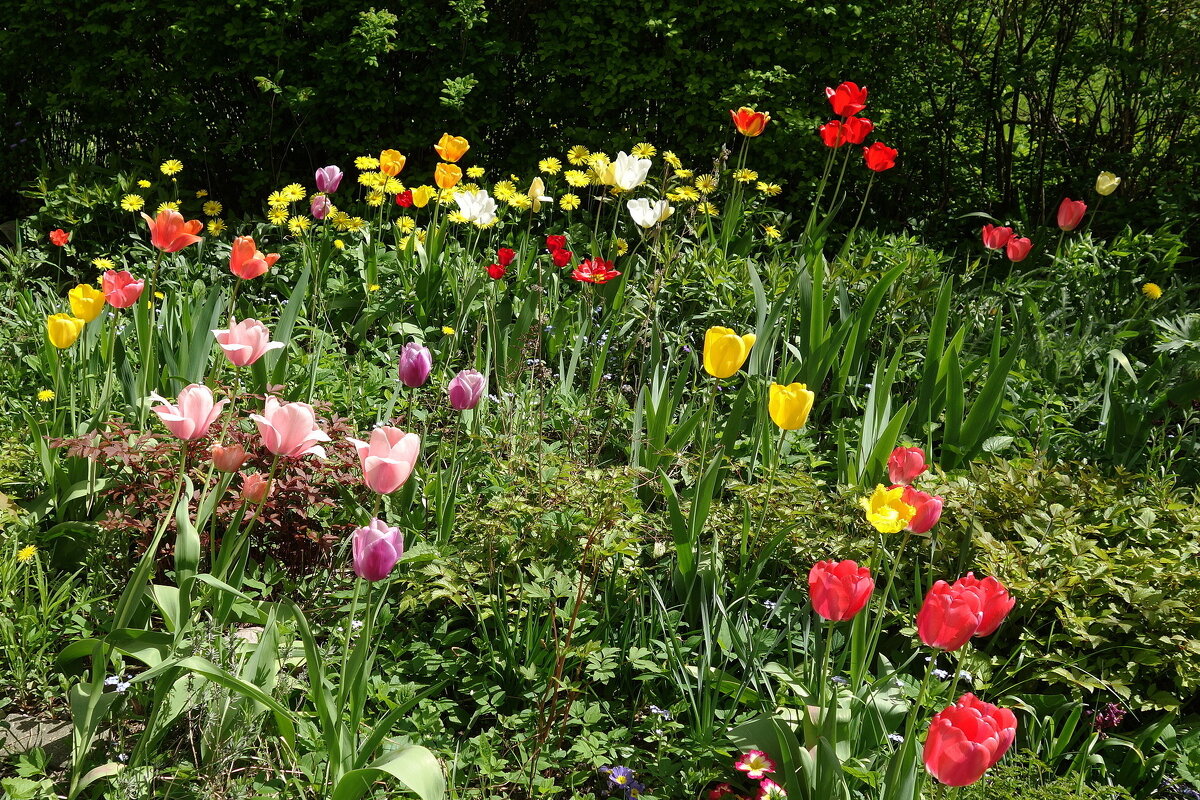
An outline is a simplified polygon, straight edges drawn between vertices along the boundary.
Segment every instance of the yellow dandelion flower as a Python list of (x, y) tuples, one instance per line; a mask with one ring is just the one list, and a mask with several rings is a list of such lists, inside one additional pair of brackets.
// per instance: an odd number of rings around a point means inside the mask
[(352, 232), (360, 232), (366, 225), (365, 219), (355, 216), (349, 218), (346, 222), (346, 230)]
[(462, 224), (468, 221), (466, 217), (459, 211), (455, 210), (448, 213), (448, 218), (450, 222), (455, 223)]
[(39, 549), (33, 545), (28, 545), (17, 552), (16, 559), (18, 563), (26, 563), (33, 559)]
[(532, 199), (528, 196), (524, 194), (515, 194), (508, 200), (509, 204), (515, 208), (524, 210), (530, 208), (532, 204)]
[(304, 201), (307, 193), (303, 185), (296, 183), (292, 183), (280, 190), (282, 194), (288, 198), (292, 202)]
[(395, 178), (388, 178), (383, 188), (386, 193), (394, 195), (399, 194), (405, 191), (405, 187), (401, 181)]
[(688, 179), (692, 178), (694, 174), (694, 170), (688, 169), (676, 169), (675, 174), (677, 178), (684, 179)]
[(581, 166), (587, 164), (590, 156), (590, 151), (585, 147), (581, 145), (575, 145), (568, 150), (567, 159), (569, 163), (575, 166)]
[(160, 203), (156, 210), (156, 214), (160, 214), (164, 211), (179, 211), (179, 203), (175, 201), (165, 201)]
[(671, 151), (663, 151), (663, 160), (674, 169), (678, 170), (681, 166), (681, 161), (676, 154)]
[(200, 189), (195, 192), (195, 198), (200, 199), (208, 196), (209, 194), (208, 190)]
[(224, 221), (220, 218), (215, 218), (208, 221), (206, 228), (209, 234), (214, 236), (218, 236), (223, 233), (226, 227)]
[(618, 238), (616, 242), (616, 254), (619, 256), (624, 256), (628, 252), (629, 248), (628, 242), (622, 238)]
[(643, 142), (635, 145), (630, 151), (631, 155), (637, 158), (651, 158), (658, 152), (652, 144)]
[(733, 176), (736, 182), (747, 183), (755, 182), (758, 178), (758, 174), (756, 171), (744, 168), (734, 170)]
[(415, 218), (404, 216), (397, 219), (395, 223), (396, 227), (404, 233), (410, 233), (415, 229), (416, 225)]
[(442, 205), (446, 205), (454, 202), (454, 199), (457, 193), (457, 189), (454, 187), (441, 190), (438, 195), (438, 203)]
[(543, 173), (553, 175), (558, 173), (562, 168), (562, 162), (558, 158), (552, 157), (547, 157), (538, 162), (539, 171)]
[(696, 207), (700, 212), (713, 217), (719, 216), (719, 210), (717, 206), (710, 202), (706, 201), (698, 204)]
[(695, 179), (694, 184), (695, 188), (701, 193), (706, 195), (711, 193), (717, 189), (717, 181), (716, 177), (710, 174), (700, 176)]
[(510, 202), (513, 196), (517, 194), (515, 184), (511, 181), (507, 180), (503, 180), (496, 183), (493, 188), (493, 195), (495, 199), (501, 202)]
[(176, 159), (170, 159), (160, 164), (160, 170), (164, 175), (171, 176), (176, 175), (184, 169), (182, 162)]
[(449, 336), (453, 336), (457, 334), (454, 328), (447, 326), (443, 326), (441, 330), (444, 335)]
[(676, 192), (681, 200), (690, 202), (694, 202), (700, 199), (700, 192), (695, 188), (691, 186), (683, 186), (678, 188)]
[(120, 203), (122, 209), (133, 212), (139, 211), (144, 207), (145, 201), (142, 196), (135, 194), (126, 194), (122, 199)]
[(373, 172), (362, 172), (357, 178), (357, 182), (361, 185), (371, 188), (377, 186), (381, 177), (381, 173)]
[(356, 158), (354, 164), (360, 170), (373, 170), (379, 168), (379, 162), (377, 158), (370, 156), (361, 156)]
[(780, 194), (782, 190), (780, 185), (778, 184), (759, 181), (756, 185), (756, 189), (760, 192), (768, 196), (776, 196)]
[(98, 257), (91, 261), (92, 265), (98, 269), (103, 270), (110, 270), (115, 268), (115, 262), (111, 259), (107, 257)]
[(579, 197), (572, 193), (566, 193), (560, 199), (559, 204), (562, 210), (567, 211), (572, 211), (580, 207), (581, 201)]
[(286, 207), (272, 207), (267, 214), (267, 220), (274, 224), (281, 225), (287, 221), (289, 215)]
[(38, 392), (37, 397), (38, 401), (43, 402), (48, 402), (54, 399), (56, 393), (52, 390), (44, 389)]
[(467, 177), (474, 179), (482, 178), (485, 173), (485, 168), (478, 166), (472, 166), (467, 169), (466, 172)]
[(334, 226), (336, 230), (343, 231), (348, 230), (347, 223), (350, 219), (350, 215), (341, 211), (331, 211), (327, 218), (330, 224)]
[(569, 185), (580, 188), (590, 185), (591, 181), (587, 173), (580, 170), (569, 170), (564, 173), (564, 177)]
[(339, 239), (334, 239), (333, 245), (336, 249), (341, 250), (345, 250), (345, 244), (343, 240)]
[(380, 290), (380, 284), (371, 284), (367, 287), (369, 292), (375, 292)]
[(150, 188), (152, 184), (149, 180), (142, 179), (142, 180), (137, 181), (137, 185), (141, 188)]
[(1151, 300), (1156, 300), (1160, 299), (1163, 293), (1161, 287), (1154, 283), (1149, 282), (1144, 284), (1141, 290), (1146, 297)]
[(157, 299), (161, 300), (165, 299), (165, 295), (161, 292), (160, 291), (156, 291), (153, 296)]
[(368, 205), (377, 207), (383, 204), (385, 197), (384, 193), (380, 189), (375, 189), (368, 193), (365, 198), (365, 201)]
[(782, 235), (778, 228), (773, 225), (766, 225), (763, 230), (764, 234), (768, 239), (775, 240), (779, 240)]
[(203, 213), (207, 216), (212, 217), (216, 217), (220, 216), (223, 210), (223, 204), (218, 201), (212, 200), (204, 203), (203, 208)]
[(290, 202), (282, 192), (278, 191), (271, 193), (268, 197), (267, 202), (270, 207), (277, 208), (286, 207)]
[(305, 216), (297, 215), (291, 217), (288, 221), (288, 227), (291, 233), (295, 235), (301, 235), (307, 231), (312, 226), (312, 220)]
[(602, 170), (610, 164), (611, 162), (606, 153), (602, 152), (591, 153), (586, 163), (594, 170)]

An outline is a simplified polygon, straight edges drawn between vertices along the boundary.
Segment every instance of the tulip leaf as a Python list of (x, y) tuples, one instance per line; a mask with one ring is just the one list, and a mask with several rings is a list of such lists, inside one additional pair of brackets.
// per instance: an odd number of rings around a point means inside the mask
[(368, 767), (347, 772), (334, 787), (330, 800), (359, 800), (376, 781), (392, 779), (424, 800), (441, 800), (445, 793), (445, 781), (440, 764), (430, 751), (422, 747), (410, 745), (384, 755)]

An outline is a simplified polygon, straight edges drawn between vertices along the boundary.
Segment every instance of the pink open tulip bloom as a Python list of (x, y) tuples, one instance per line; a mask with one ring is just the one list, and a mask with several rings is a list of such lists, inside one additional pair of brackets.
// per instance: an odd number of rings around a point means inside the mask
[(284, 343), (271, 341), (269, 329), (260, 321), (253, 319), (246, 319), (240, 322), (231, 316), (229, 329), (222, 330), (213, 330), (216, 339), (229, 361), (236, 366), (246, 366), (254, 363), (267, 352), (284, 347)]
[(817, 562), (810, 570), (808, 580), (812, 605), (817, 614), (830, 621), (844, 621), (852, 619), (864, 608), (874, 588), (874, 582), (868, 568), (859, 566), (854, 560), (844, 560), (839, 562), (827, 561)]
[(401, 352), (398, 369), (399, 379), (407, 386), (411, 388), (421, 387), (427, 381), (432, 368), (432, 353), (428, 348), (415, 342), (409, 342)]
[(251, 414), (249, 418), (256, 423), (266, 449), (277, 455), (296, 458), (311, 454), (324, 459), (327, 453), (318, 443), (330, 441), (330, 437), (316, 425), (316, 415), (312, 406), (302, 402), (280, 403), (274, 396), (267, 396), (263, 414)]
[(459, 372), (450, 383), (448, 389), (450, 405), (457, 410), (466, 410), (476, 408), (486, 388), (486, 379), (483, 374), (473, 369), (466, 369)]
[(1057, 216), (1057, 223), (1062, 231), (1072, 231), (1080, 224), (1087, 210), (1087, 204), (1082, 201), (1074, 201), (1069, 198), (1064, 198), (1058, 209)]
[(976, 634), (984, 616), (981, 597), (974, 587), (959, 584), (951, 585), (939, 579), (928, 593), (916, 618), (918, 635), (925, 645), (947, 651), (956, 651)]
[(356, 529), (353, 534), (352, 541), (353, 567), (356, 575), (365, 580), (373, 582), (386, 578), (391, 572), (404, 551), (404, 540), (399, 528), (387, 526), (384, 522), (378, 519), (372, 519), (369, 525)]
[(326, 193), (333, 193), (337, 191), (344, 174), (336, 165), (331, 165), (316, 170), (315, 177), (316, 188), (319, 192)]
[(198, 220), (185, 221), (181, 213), (167, 209), (158, 213), (154, 220), (143, 212), (141, 215), (147, 224), (150, 232), (152, 245), (163, 252), (173, 253), (202, 240), (197, 234), (202, 230), (203, 224)]
[(108, 270), (103, 275), (101, 288), (107, 303), (115, 308), (126, 308), (132, 306), (140, 297), (144, 289), (144, 280), (135, 280), (128, 271), (120, 271)]
[(381, 494), (391, 494), (408, 480), (419, 457), (421, 444), (420, 435), (413, 433), (406, 433), (392, 426), (380, 426), (372, 432), (369, 443), (354, 439), (347, 440), (357, 448), (364, 474), (364, 482), (370, 489)]
[(890, 480), (894, 484), (907, 485), (929, 469), (923, 449), (918, 447), (896, 447), (889, 456), (887, 465)]
[(907, 486), (903, 490), (902, 501), (915, 509), (915, 514), (909, 522), (907, 528), (911, 532), (921, 534), (927, 532), (935, 526), (939, 520), (943, 507), (943, 498), (939, 496), (934, 496)]
[(249, 236), (235, 237), (232, 244), (230, 256), (230, 271), (238, 277), (247, 280), (261, 276), (280, 258), (279, 254), (273, 253), (265, 255), (258, 250), (254, 238)]
[(156, 393), (150, 395), (151, 400), (160, 404), (151, 408), (173, 435), (183, 440), (196, 440), (206, 436), (210, 427), (229, 400), (225, 399), (214, 403), (213, 394), (208, 387), (196, 384), (192, 384), (181, 390), (175, 405)]
[(984, 702), (969, 693), (933, 716), (924, 746), (923, 759), (929, 773), (944, 785), (957, 787), (969, 785), (980, 779), (986, 770), (998, 763), (1015, 739), (1017, 721), (1013, 711)]

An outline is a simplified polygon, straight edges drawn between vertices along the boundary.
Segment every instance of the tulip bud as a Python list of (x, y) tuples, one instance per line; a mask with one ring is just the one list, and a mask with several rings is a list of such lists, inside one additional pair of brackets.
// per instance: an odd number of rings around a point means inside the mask
[(107, 270), (102, 277), (102, 290), (107, 302), (115, 308), (127, 308), (135, 304), (143, 291), (145, 280), (135, 280), (128, 271), (121, 271)]
[(741, 107), (736, 111), (730, 110), (731, 118), (738, 132), (747, 137), (756, 137), (761, 135), (770, 120), (770, 114), (766, 112), (760, 112), (747, 107)]
[(973, 572), (968, 572), (966, 576), (959, 578), (954, 585), (972, 589), (979, 595), (983, 611), (983, 617), (974, 636), (988, 636), (995, 631), (1014, 607), (1015, 601), (1001, 582), (990, 576), (980, 580), (974, 577)]
[(982, 226), (981, 233), (983, 243), (986, 248), (991, 249), (1000, 249), (1004, 248), (1014, 235), (1012, 228), (996, 226), (989, 223)]
[(439, 163), (435, 169), (435, 182), (440, 189), (450, 189), (457, 185), (462, 177), (462, 171), (456, 164)]
[(1103, 171), (1098, 175), (1095, 186), (1096, 192), (1103, 196), (1111, 195), (1121, 184), (1121, 179), (1111, 172)]
[(738, 371), (745, 362), (756, 339), (755, 334), (738, 335), (728, 328), (713, 326), (706, 331), (703, 355), (704, 369), (712, 376), (718, 378), (728, 378)]
[(379, 169), (381, 173), (390, 177), (394, 177), (402, 171), (406, 163), (406, 157), (399, 152), (393, 149), (386, 149), (379, 155)]
[(440, 158), (448, 162), (457, 162), (470, 148), (468, 141), (464, 137), (452, 136), (448, 133), (444, 133), (434, 147)]
[(1006, 246), (1006, 254), (1010, 261), (1016, 263), (1024, 260), (1028, 255), (1032, 247), (1032, 241), (1028, 238), (1014, 236)]
[(1080, 224), (1087, 210), (1087, 205), (1082, 201), (1074, 201), (1069, 198), (1064, 198), (1059, 207), (1057, 215), (1057, 223), (1061, 230), (1065, 231), (1072, 231)]
[(241, 496), (247, 502), (255, 504), (262, 504), (269, 495), (272, 487), (270, 482), (263, 476), (257, 473), (244, 476), (242, 486), (242, 491)]
[(960, 787), (976, 782), (1005, 755), (1015, 739), (1017, 720), (1012, 711), (981, 701), (969, 692), (959, 698), (957, 702), (937, 713), (931, 721), (924, 747), (923, 760), (929, 773), (946, 786)]
[(787, 386), (776, 384), (770, 385), (768, 411), (773, 422), (783, 430), (797, 430), (805, 425), (813, 405), (815, 394), (807, 389), (806, 384), (794, 383)]
[(311, 199), (310, 206), (310, 213), (313, 218), (319, 220), (323, 220), (329, 213), (332, 204), (326, 195), (318, 194)]
[(939, 521), (943, 506), (943, 498), (919, 491), (905, 485), (902, 497), (902, 501), (913, 508), (915, 513), (909, 522), (907, 528), (911, 532), (921, 534), (925, 533), (932, 529)]
[(852, 619), (863, 609), (874, 587), (874, 582), (867, 567), (860, 567), (853, 559), (838, 562), (828, 561), (817, 562), (811, 569), (808, 580), (812, 605), (817, 614), (830, 621), (844, 621)]
[(80, 284), (69, 291), (68, 296), (73, 315), (89, 323), (98, 317), (103, 310), (106, 302), (103, 292), (94, 288), (89, 284)]
[(316, 187), (319, 192), (330, 194), (336, 192), (343, 177), (343, 173), (337, 166), (331, 165), (317, 170), (315, 176)]
[(412, 204), (417, 208), (424, 208), (437, 194), (436, 190), (432, 187), (423, 184), (412, 191)]
[(976, 634), (984, 617), (982, 599), (974, 587), (960, 584), (951, 585), (939, 579), (927, 594), (916, 618), (918, 635), (922, 642), (928, 646), (947, 651), (956, 651)]
[(47, 335), (51, 343), (58, 349), (64, 349), (70, 347), (78, 338), (86, 323), (82, 319), (65, 314), (60, 313), (52, 315), (47, 318)]
[(887, 466), (890, 480), (894, 484), (909, 484), (928, 469), (923, 449), (918, 447), (901, 447), (894, 449), (889, 457)]
[(249, 456), (241, 445), (234, 444), (229, 446), (214, 445), (210, 447), (210, 453), (215, 469), (222, 472), (231, 473), (238, 472)]
[(356, 575), (365, 580), (373, 582), (386, 578), (391, 572), (404, 551), (404, 543), (403, 536), (398, 527), (390, 527), (378, 519), (372, 519), (369, 525), (356, 529), (352, 535), (352, 547), (353, 567)]
[(486, 377), (475, 369), (465, 369), (458, 373), (450, 383), (448, 389), (449, 401), (452, 407), (459, 411), (476, 408), (486, 388)]
[(432, 353), (428, 348), (415, 342), (411, 342), (403, 348), (400, 357), (398, 371), (399, 378), (407, 387), (416, 388), (424, 385), (428, 378), (432, 368)]

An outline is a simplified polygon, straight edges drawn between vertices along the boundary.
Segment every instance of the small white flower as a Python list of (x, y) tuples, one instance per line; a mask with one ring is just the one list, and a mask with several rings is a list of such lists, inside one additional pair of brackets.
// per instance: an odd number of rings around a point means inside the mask
[(895, 733), (890, 733), (887, 737), (891, 742), (899, 744), (899, 743), (903, 743), (904, 739), (902, 735)]
[(934, 677), (940, 680), (944, 680), (948, 678), (950, 674), (946, 671), (941, 669), (934, 669), (932, 673)]
[(131, 682), (127, 681), (121, 681), (116, 684), (115, 689), (117, 693), (123, 693), (127, 691), (131, 686)]
[(351, 628), (354, 630), (358, 630), (362, 628), (364, 623), (360, 620), (353, 620), (351, 623)]

